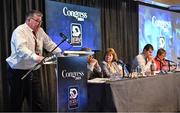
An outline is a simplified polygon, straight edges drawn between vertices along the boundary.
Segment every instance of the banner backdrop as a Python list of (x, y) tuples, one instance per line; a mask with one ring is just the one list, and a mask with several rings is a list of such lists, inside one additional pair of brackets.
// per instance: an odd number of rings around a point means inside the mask
[(63, 51), (68, 50), (82, 50), (80, 49), (84, 47), (88, 47), (94, 50), (101, 50), (101, 28), (100, 17), (101, 13), (99, 8), (95, 8), (77, 5), (64, 3), (48, 0), (46, 0), (45, 4), (46, 8), (45, 7), (46, 13), (46, 29), (48, 34), (57, 45), (60, 42), (61, 38), (60, 39), (59, 33), (63, 33), (67, 36), (69, 41), (71, 44), (64, 42), (60, 47)]

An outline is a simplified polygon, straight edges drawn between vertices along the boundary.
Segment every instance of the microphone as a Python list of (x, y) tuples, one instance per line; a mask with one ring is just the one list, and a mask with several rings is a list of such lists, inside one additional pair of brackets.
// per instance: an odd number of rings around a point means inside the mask
[(126, 65), (123, 61), (119, 59), (118, 61), (115, 61), (122, 66), (123, 73), (123, 77), (128, 77), (129, 71), (127, 69)]
[[(44, 63), (44, 61), (50, 61), (48, 60), (53, 59), (56, 57), (54, 56), (55, 57), (51, 57), (49, 58), (45, 57), (38, 63), (34, 66), (22, 77), (21, 76), (21, 80), (22, 80), (30, 74), (35, 68), (43, 63)], [(53, 48), (50, 52), (50, 53), (54, 53), (52, 52), (65, 41), (67, 40), (67, 37), (62, 33), (60, 33), (60, 36), (64, 39), (57, 45), (55, 45), (57, 46)], [(45, 59), (46, 59), (47, 60), (45, 60)]]
[(178, 60), (180, 60), (180, 57), (177, 57)]
[(166, 59), (164, 59), (165, 61), (170, 62), (170, 60)]
[(60, 33), (60, 35), (63, 39), (67, 40), (65, 39), (69, 39), (62, 33)]
[(174, 66), (175, 66), (175, 70), (177, 66), (175, 62), (167, 59), (163, 59), (168, 62), (169, 71), (171, 71), (171, 67)]
[(67, 36), (66, 36), (62, 33), (60, 33), (60, 35), (63, 39), (64, 40), (67, 42), (71, 45), (72, 44), (70, 40), (69, 40)]
[(47, 57), (44, 59), (44, 63), (47, 62), (51, 61), (55, 61), (56, 59), (56, 55), (51, 55), (53, 56)]
[(118, 60), (117, 63), (123, 66), (127, 65), (121, 60)]
[(66, 39), (66, 42), (71, 45), (72, 44), (70, 40), (68, 39)]
[(163, 59), (168, 62), (175, 63), (175, 62), (167, 59)]
[(164, 60), (167, 61), (169, 65), (169, 66), (173, 66), (177, 64), (173, 61), (166, 59)]

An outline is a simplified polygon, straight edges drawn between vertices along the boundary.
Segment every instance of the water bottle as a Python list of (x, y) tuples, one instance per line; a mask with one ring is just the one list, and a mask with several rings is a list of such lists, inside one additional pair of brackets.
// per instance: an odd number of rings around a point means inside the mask
[(138, 66), (136, 67), (137, 77), (140, 77), (141, 75), (142, 70), (141, 66)]
[(180, 69), (180, 62), (177, 62), (176, 71), (179, 71)]
[(150, 67), (151, 73), (151, 75), (155, 75), (154, 70), (155, 70), (154, 67), (154, 63), (153, 61)]

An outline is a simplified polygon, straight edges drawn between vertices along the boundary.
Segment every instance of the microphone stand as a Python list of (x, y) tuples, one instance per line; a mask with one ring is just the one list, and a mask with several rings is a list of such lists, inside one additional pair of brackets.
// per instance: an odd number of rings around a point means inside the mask
[[(43, 64), (43, 62), (47, 57), (48, 56), (45, 57), (38, 63), (25, 74), (21, 79), (22, 80), (28, 76), (36, 67), (42, 64)], [(50, 51), (51, 54), (59, 45), (61, 45), (65, 40), (66, 42), (66, 38), (64, 38), (55, 48)]]
[(122, 64), (123, 76), (122, 76), (124, 79), (125, 75), (125, 71), (124, 66), (126, 65)]
[(163, 64), (161, 60), (159, 59), (161, 58), (156, 57), (156, 59), (160, 64), (160, 73), (158, 74), (165, 74), (168, 73), (161, 68), (163, 68)]
[(169, 70), (168, 70), (170, 73), (170, 61), (168, 61), (168, 66)]
[(164, 74), (162, 73), (164, 73), (162, 69), (162, 63), (163, 62), (159, 61), (160, 63), (160, 73)]
[[(177, 68), (177, 66), (175, 62), (170, 60), (165, 59), (166, 62), (168, 62), (168, 69), (169, 67), (168, 71), (170, 72)], [(174, 66), (176, 67), (172, 69), (172, 66)]]
[(178, 60), (180, 60), (180, 57), (177, 57)]
[(116, 62), (119, 63), (122, 67), (123, 75), (122, 76), (124, 79), (125, 75), (125, 65), (121, 60)]

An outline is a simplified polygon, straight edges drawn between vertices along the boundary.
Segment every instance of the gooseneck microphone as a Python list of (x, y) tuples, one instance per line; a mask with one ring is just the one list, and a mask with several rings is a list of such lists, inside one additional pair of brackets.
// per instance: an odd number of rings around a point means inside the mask
[(171, 66), (177, 66), (175, 62), (167, 59), (163, 59), (168, 63), (169, 71), (171, 71)]
[(72, 44), (70, 40), (69, 40), (67, 36), (62, 33), (58, 34), (64, 39), (67, 41), (65, 42), (67, 42), (71, 45)]
[(126, 64), (121, 60), (119, 60), (116, 62), (122, 66), (123, 76), (124, 78), (125, 76), (125, 68)]
[(165, 61), (174, 63), (175, 62), (167, 59), (164, 59)]
[[(48, 61), (54, 58), (54, 56), (53, 56), (48, 59), (47, 55), (46, 57), (45, 57), (38, 63), (27, 72), (21, 79), (22, 80), (28, 76), (36, 67), (44, 63), (44, 61)], [(60, 33), (60, 35), (63, 39), (57, 46), (53, 48), (50, 52), (52, 54), (54, 50), (64, 42), (68, 39), (67, 38), (63, 33)]]
[(64, 39), (69, 39), (62, 33), (60, 33), (60, 36)]
[(56, 55), (53, 55), (49, 57), (46, 57), (46, 59), (44, 59), (44, 63), (47, 62), (56, 60)]
[(118, 60), (117, 63), (122, 65), (126, 65), (122, 60)]
[(180, 57), (177, 57), (178, 60), (180, 60)]

